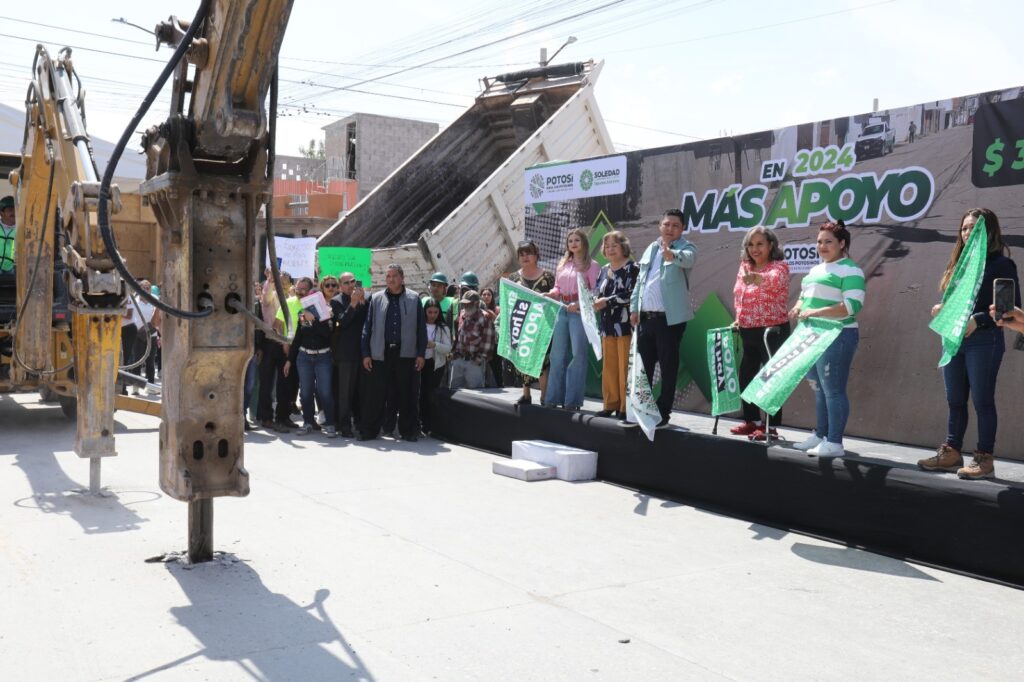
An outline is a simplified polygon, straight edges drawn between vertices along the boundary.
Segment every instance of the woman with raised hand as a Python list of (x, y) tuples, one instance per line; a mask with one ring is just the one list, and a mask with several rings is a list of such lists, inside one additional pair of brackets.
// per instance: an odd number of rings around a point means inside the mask
[[(735, 324), (739, 331), (742, 347), (742, 359), (739, 370), (740, 386), (747, 386), (791, 333), (787, 315), (790, 271), (774, 230), (758, 225), (744, 235), (741, 248), (741, 261), (734, 287)], [(742, 401), (743, 423), (731, 429), (731, 433), (748, 436), (752, 441), (778, 438), (777, 430), (773, 426), (767, 434), (765, 423), (761, 418), (761, 410), (757, 405)], [(776, 424), (781, 424), (781, 408), (771, 421)]]
[[(986, 229), (988, 247), (982, 279), (959, 351), (942, 369), (948, 406), (948, 434), (934, 456), (918, 461), (918, 467), (928, 471), (955, 471), (961, 479), (990, 478), (994, 473), (993, 455), (997, 426), (995, 395), (996, 382), (1005, 346), (1004, 333), (990, 314), (994, 279), (1005, 278), (1013, 280), (1015, 305), (1020, 305), (1021, 298), (1016, 266), (1002, 237), (999, 221), (995, 213), (985, 207), (967, 210), (961, 219), (959, 232), (939, 287), (943, 293), (948, 286), (965, 245), (978, 219), (983, 216)], [(968, 396), (973, 400), (978, 422), (978, 439), (972, 462), (964, 468), (961, 450), (968, 422)], [(943, 304), (936, 304), (931, 311), (933, 318), (941, 309)]]
[(850, 367), (859, 342), (859, 331), (856, 317), (863, 306), (865, 294), (865, 280), (863, 271), (849, 256), (851, 236), (843, 221), (822, 223), (817, 236), (817, 248), (822, 262), (812, 268), (802, 281), (800, 301), (790, 310), (789, 317), (803, 321), (811, 317), (819, 317), (843, 322), (843, 327), (839, 335), (824, 352), (808, 373), (807, 378), (815, 394), (816, 426), (811, 436), (793, 447), (823, 457), (836, 457), (844, 455), (843, 434), (851, 410), (846, 390)]
[(559, 311), (551, 343), (551, 363), (544, 405), (575, 410), (582, 408), (588, 363), (588, 342), (580, 313), (577, 274), (583, 274), (584, 284), (590, 288), (595, 287), (600, 267), (590, 256), (589, 240), (583, 230), (577, 228), (569, 231), (566, 238), (566, 251), (559, 263), (555, 276), (555, 287), (546, 295), (562, 302), (564, 307)]
[(619, 231), (613, 231), (602, 237), (602, 253), (609, 263), (600, 269), (594, 306), (599, 312), (602, 337), (602, 387), (603, 409), (596, 414), (603, 417), (615, 416), (625, 422), (627, 397), (626, 388), (632, 328), (630, 324), (630, 301), (640, 268), (631, 258), (631, 249), (629, 241), (625, 234)]

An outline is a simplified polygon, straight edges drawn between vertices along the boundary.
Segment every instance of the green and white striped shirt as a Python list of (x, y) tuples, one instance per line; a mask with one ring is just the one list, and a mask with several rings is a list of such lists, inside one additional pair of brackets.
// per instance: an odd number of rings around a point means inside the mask
[(812, 310), (827, 307), (843, 302), (850, 316), (840, 319), (845, 328), (857, 328), (856, 316), (863, 306), (865, 291), (865, 280), (863, 271), (848, 257), (829, 263), (821, 263), (813, 267), (802, 280), (800, 302), (801, 310)]

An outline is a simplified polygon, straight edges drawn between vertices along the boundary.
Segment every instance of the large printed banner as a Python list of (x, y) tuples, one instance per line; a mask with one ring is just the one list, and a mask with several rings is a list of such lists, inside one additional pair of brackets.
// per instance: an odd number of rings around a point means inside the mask
[[(711, 189), (701, 193), (685, 192), (682, 203), (684, 225), (688, 230), (717, 231), (721, 229), (744, 230), (760, 225), (771, 227), (805, 227), (816, 221), (837, 220), (870, 224), (886, 221), (904, 222), (919, 219), (931, 206), (936, 190), (935, 179), (927, 168), (915, 166), (888, 170), (881, 175), (874, 171), (850, 173), (857, 161), (854, 143), (847, 143), (840, 149), (834, 145), (799, 150), (792, 159), (785, 158), (763, 162), (760, 178), (767, 181), (781, 181), (774, 192), (764, 183), (745, 185), (737, 183), (722, 189)], [(828, 179), (820, 175), (839, 172), (837, 176)], [(788, 172), (793, 179), (785, 179)]]
[(1024, 99), (1007, 99), (982, 106), (977, 110), (974, 130), (972, 164), (972, 183), (978, 187), (995, 187), (1024, 184)]
[[(819, 261), (815, 244), (820, 223), (843, 219), (851, 231), (850, 257), (864, 270), (867, 284), (865, 306), (858, 316), (860, 340), (848, 383), (852, 414), (846, 430), (851, 435), (930, 446), (945, 429), (946, 409), (941, 374), (935, 370), (936, 334), (929, 329), (931, 308), (944, 297), (937, 286), (956, 242), (962, 216), (970, 208), (987, 207), (999, 216), (1003, 238), (1020, 270), (1024, 269), (1024, 222), (1020, 219), (1024, 174), (1024, 88), (1013, 87), (870, 112), (862, 112), (775, 129), (532, 169), (525, 175), (525, 233), (540, 246), (542, 266), (552, 270), (564, 251), (566, 231), (579, 227), (589, 234), (593, 257), (600, 261), (600, 237), (615, 229), (628, 236), (634, 256), (658, 237), (658, 224), (665, 209), (683, 210), (688, 238), (697, 247), (697, 263), (690, 273), (689, 288), (696, 317), (688, 323), (681, 347), (681, 364), (675, 399), (676, 409), (710, 412), (716, 375), (709, 364), (706, 333), (734, 322), (733, 293), (745, 233), (756, 225), (773, 226), (792, 276), (787, 308), (798, 300), (801, 278)], [(783, 424), (807, 428), (815, 424), (813, 392), (799, 386), (786, 401)], [(608, 194), (598, 195), (596, 173), (589, 193), (582, 192), (581, 169), (594, 169), (599, 164), (615, 164), (621, 181), (604, 185)], [(997, 402), (1009, 405), (1024, 404), (1024, 384), (1001, 380), (997, 385)], [(1008, 456), (1024, 458), (1024, 440), (1009, 448)], [(1004, 372), (1024, 358), (1011, 353), (1004, 360)], [(600, 395), (600, 381), (589, 381), (590, 396)], [(969, 299), (972, 286), (956, 287)], [(914, 418), (907, 419), (907, 406), (913, 406)]]
[(529, 205), (557, 201), (622, 194), (626, 186), (626, 158), (622, 156), (613, 156), (578, 162), (549, 164), (529, 168), (525, 171), (524, 186), (524, 199)]

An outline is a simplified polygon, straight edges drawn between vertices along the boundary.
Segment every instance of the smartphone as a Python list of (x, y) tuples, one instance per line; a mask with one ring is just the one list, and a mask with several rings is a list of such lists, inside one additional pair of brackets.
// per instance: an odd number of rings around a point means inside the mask
[(354, 284), (356, 288), (362, 288), (363, 286), (363, 284), (361, 280), (355, 280)]
[(1016, 301), (1014, 284), (1014, 280), (1007, 278), (996, 278), (993, 282), (993, 300), (995, 308), (995, 320), (999, 321), (1002, 317), (1004, 313), (1010, 312), (1014, 309)]

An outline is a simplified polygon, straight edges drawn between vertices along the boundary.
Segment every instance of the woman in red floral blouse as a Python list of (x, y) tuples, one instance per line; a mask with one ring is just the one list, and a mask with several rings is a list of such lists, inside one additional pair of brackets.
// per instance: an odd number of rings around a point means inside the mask
[[(749, 230), (743, 238), (741, 262), (734, 288), (734, 306), (743, 349), (743, 356), (739, 371), (741, 386), (747, 386), (770, 357), (764, 338), (767, 330), (769, 347), (773, 355), (791, 333), (787, 314), (789, 291), (789, 269), (777, 238), (771, 229), (759, 225)], [(769, 435), (772, 439), (779, 437), (774, 427), (767, 436), (759, 407), (744, 401), (742, 405), (744, 423), (731, 429), (732, 434), (747, 435), (753, 440), (765, 440)], [(772, 423), (781, 423), (781, 409), (772, 419)]]

